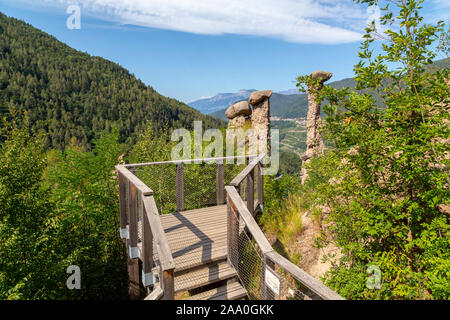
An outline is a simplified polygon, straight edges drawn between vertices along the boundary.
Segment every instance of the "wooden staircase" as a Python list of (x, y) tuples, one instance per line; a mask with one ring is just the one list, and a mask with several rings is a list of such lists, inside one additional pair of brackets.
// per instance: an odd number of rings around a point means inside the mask
[[(239, 283), (235, 269), (227, 262), (227, 205), (222, 205), (174, 213), (161, 216), (161, 222), (176, 265), (174, 272), (174, 287), (175, 299), (204, 300), (232, 300), (245, 298), (247, 294), (245, 289)], [(155, 246), (153, 260), (157, 266), (159, 262)], [(158, 268), (154, 267), (153, 274), (157, 274)], [(137, 244), (141, 251), (141, 241)]]

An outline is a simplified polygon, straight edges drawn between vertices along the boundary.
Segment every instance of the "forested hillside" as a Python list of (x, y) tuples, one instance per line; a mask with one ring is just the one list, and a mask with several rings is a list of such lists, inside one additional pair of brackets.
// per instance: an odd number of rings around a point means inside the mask
[(0, 113), (4, 113), (9, 109), (27, 113), (30, 127), (37, 130), (42, 129), (49, 133), (45, 142), (46, 148), (55, 148), (62, 149), (70, 143), (86, 148), (98, 132), (107, 131), (114, 127), (118, 129), (121, 142), (125, 142), (129, 145), (136, 141), (136, 134), (143, 131), (147, 121), (152, 122), (155, 128), (170, 127), (182, 127), (191, 128), (194, 120), (203, 120), (205, 127), (219, 127), (223, 125), (221, 121), (201, 113), (176, 100), (164, 97), (135, 77), (119, 65), (99, 57), (94, 57), (71, 48), (53, 37), (23, 22), (0, 13)]

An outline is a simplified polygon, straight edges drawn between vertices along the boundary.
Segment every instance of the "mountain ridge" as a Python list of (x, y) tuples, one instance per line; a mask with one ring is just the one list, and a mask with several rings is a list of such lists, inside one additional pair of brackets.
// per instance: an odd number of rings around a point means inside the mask
[(216, 118), (203, 114), (180, 101), (163, 96), (137, 78), (127, 70), (116, 63), (74, 49), (46, 33), (21, 20), (9, 17), (0, 12), (0, 115), (5, 113), (10, 109), (14, 109), (20, 114), (27, 113), (30, 128), (36, 131), (42, 130), (48, 133), (46, 137), (46, 148), (64, 149), (70, 143), (90, 149), (90, 142), (97, 137), (98, 133), (116, 128), (120, 135), (120, 142), (130, 145), (134, 143), (138, 134), (144, 130), (149, 122), (157, 129), (163, 129), (181, 127), (192, 129), (194, 120), (202, 120), (205, 127), (222, 127), (225, 123)]
[[(277, 93), (273, 93), (271, 99), (271, 115), (283, 119), (294, 119), (306, 117), (308, 105), (307, 100), (307, 93), (288, 94), (296, 89), (288, 89), (290, 90), (281, 91)], [(354, 78), (347, 78), (327, 83), (327, 85), (339, 89), (346, 87), (354, 88), (356, 84)], [(431, 72), (439, 69), (444, 68), (449, 66), (450, 58), (446, 58), (442, 59), (436, 60), (428, 67)], [(225, 121), (229, 120), (225, 116), (225, 110), (229, 107), (226, 107), (208, 114)]]
[[(288, 119), (306, 117), (307, 111), (307, 96), (305, 93), (289, 94), (288, 93), (295, 89), (287, 90), (273, 93), (271, 99), (271, 116), (282, 118), (290, 118)], [(336, 88), (340, 88), (348, 86), (353, 87), (355, 86), (355, 82), (353, 78), (347, 78), (331, 82), (330, 81), (329, 85)], [(225, 110), (233, 103), (238, 102), (236, 101), (230, 100), (231, 103), (227, 106), (221, 109), (208, 113), (210, 115), (218, 118), (222, 120), (227, 121), (225, 114)], [(249, 99), (247, 97), (240, 100)], [(195, 107), (194, 105), (190, 104), (191, 106)], [(214, 103), (211, 99), (211, 103)]]

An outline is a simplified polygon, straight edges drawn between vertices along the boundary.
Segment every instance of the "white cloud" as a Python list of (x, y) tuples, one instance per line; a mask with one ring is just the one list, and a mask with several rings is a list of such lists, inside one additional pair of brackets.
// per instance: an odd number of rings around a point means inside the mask
[(364, 9), (349, 0), (334, 1), (326, 0), (317, 1), (309, 0), (142, 0), (46, 0), (51, 3), (68, 4), (79, 3), (82, 9), (101, 18), (111, 19), (120, 23), (209, 35), (232, 34), (264, 36), (282, 39), (289, 42), (334, 44), (352, 42), (361, 40), (361, 29), (366, 19), (366, 13)]

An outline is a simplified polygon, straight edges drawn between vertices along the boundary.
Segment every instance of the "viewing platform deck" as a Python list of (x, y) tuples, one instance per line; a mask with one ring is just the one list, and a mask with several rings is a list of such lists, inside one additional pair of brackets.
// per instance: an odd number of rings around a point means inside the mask
[(254, 217), (263, 210), (263, 155), (248, 157), (244, 168), (223, 163), (225, 158), (203, 159), (121, 165), (115, 166), (118, 172), (120, 207), (120, 234), (127, 248), (130, 297), (135, 300), (145, 296), (145, 300), (170, 299), (211, 300), (264, 299), (343, 299), (341, 297), (275, 251), (256, 222)]

